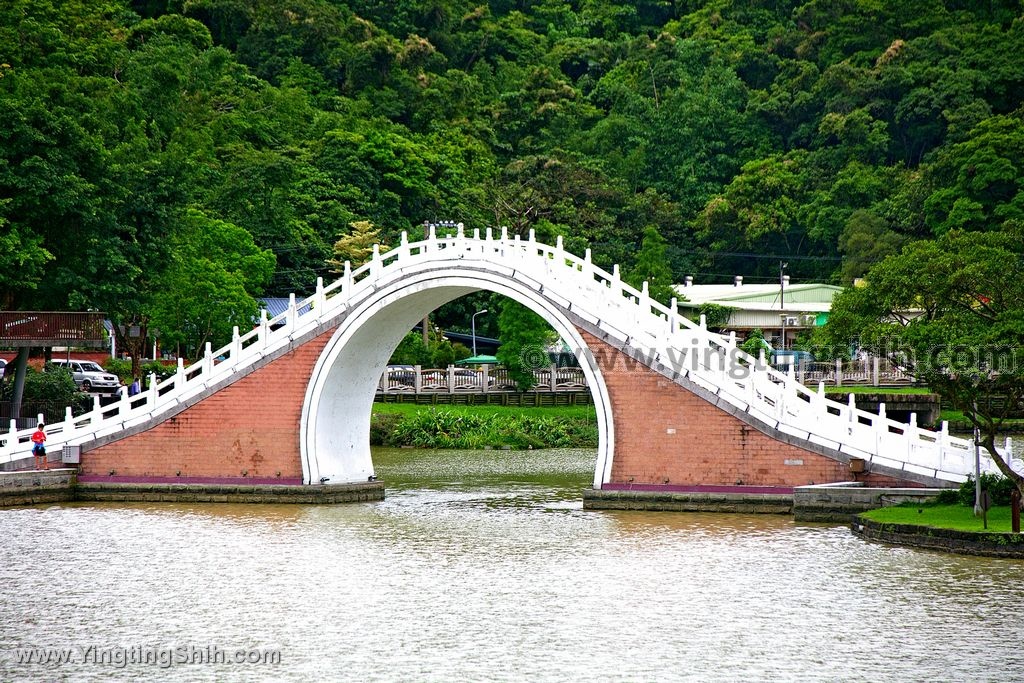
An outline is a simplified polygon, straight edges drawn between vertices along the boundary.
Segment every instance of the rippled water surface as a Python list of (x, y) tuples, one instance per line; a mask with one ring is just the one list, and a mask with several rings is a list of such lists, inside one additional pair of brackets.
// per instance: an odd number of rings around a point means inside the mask
[[(176, 680), (526, 681), (821, 680), (906, 681), (1021, 680), (1024, 637), (1024, 562), (963, 557), (863, 543), (841, 526), (797, 525), (789, 517), (582, 511), (581, 492), (591, 478), (595, 454), (583, 451), (449, 452), (377, 451), (377, 472), (389, 483), (385, 502), (336, 506), (290, 506), (83, 504), (0, 511), (0, 680)], [(210, 648), (280, 653), (279, 664), (178, 663)], [(72, 660), (61, 664), (24, 663), (26, 648), (69, 648)], [(132, 650), (168, 654), (155, 664), (122, 664)], [(107, 652), (107, 663), (96, 663), (97, 652)]]

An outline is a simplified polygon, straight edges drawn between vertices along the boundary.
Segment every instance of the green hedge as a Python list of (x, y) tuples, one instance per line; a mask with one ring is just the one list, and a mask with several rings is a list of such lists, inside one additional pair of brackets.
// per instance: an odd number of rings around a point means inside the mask
[(371, 424), (371, 443), (375, 445), (452, 449), (470, 449), (507, 446), (516, 449), (539, 448), (588, 448), (597, 446), (598, 433), (596, 424), (589, 421), (516, 414), (479, 414), (433, 409), (408, 415), (388, 414), (374, 414)]

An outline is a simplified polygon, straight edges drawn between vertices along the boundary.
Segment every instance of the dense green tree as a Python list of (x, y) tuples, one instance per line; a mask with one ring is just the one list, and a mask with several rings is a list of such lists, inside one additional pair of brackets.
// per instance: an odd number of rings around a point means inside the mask
[(906, 368), (968, 418), (981, 431), (982, 443), (1005, 476), (1024, 489), (1024, 479), (1011, 469), (995, 449), (995, 438), (1005, 418), (1024, 406), (1024, 224), (1017, 223), (1002, 231), (984, 233), (953, 230), (936, 239), (917, 241), (868, 270), (863, 287), (854, 287), (836, 296), (825, 332), (830, 343), (843, 346), (856, 338), (862, 348)]
[(643, 238), (633, 267), (628, 270), (624, 280), (638, 289), (642, 288), (643, 283), (647, 282), (650, 297), (664, 305), (668, 305), (670, 300), (676, 295), (672, 287), (674, 281), (667, 257), (666, 242), (655, 227), (649, 226), (644, 232)]
[(196, 358), (201, 357), (206, 341), (217, 347), (230, 341), (233, 325), (245, 330), (251, 329), (257, 318), (258, 307), (254, 297), (258, 296), (273, 272), (274, 256), (268, 251), (259, 249), (245, 229), (210, 217), (193, 208), (186, 215), (172, 245), (171, 262), (157, 282), (150, 311), (150, 322), (162, 331), (165, 346), (175, 345), (181, 354)]
[[(959, 230), (993, 232), (1022, 219), (1021, 181), (1024, 30), (1019, 2), (804, 0), (577, 1), (359, 0), (98, 0), (11, 0), (0, 5), (0, 301), (5, 308), (103, 309), (115, 321), (119, 347), (139, 356), (145, 340), (123, 332), (152, 325), (148, 317), (189, 226), (189, 210), (244, 231), (258, 250), (277, 256), (267, 293), (310, 292), (317, 275), (329, 275), (330, 248), (357, 221), (371, 221), (391, 244), (403, 228), (416, 236), (424, 220), (452, 220), (563, 241), (575, 253), (590, 247), (597, 264), (638, 271), (644, 230), (657, 229), (673, 281), (688, 273), (710, 282), (737, 274), (774, 278), (781, 258), (794, 278), (852, 279), (911, 241)], [(448, 325), (464, 325), (453, 307)]]
[(524, 306), (513, 301), (508, 301), (503, 307), (498, 320), (499, 334), (502, 343), (497, 352), (496, 356), (501, 364), (506, 368), (519, 391), (528, 391), (537, 382), (532, 370), (547, 367), (549, 363), (547, 350), (555, 335), (549, 324), (537, 314)]

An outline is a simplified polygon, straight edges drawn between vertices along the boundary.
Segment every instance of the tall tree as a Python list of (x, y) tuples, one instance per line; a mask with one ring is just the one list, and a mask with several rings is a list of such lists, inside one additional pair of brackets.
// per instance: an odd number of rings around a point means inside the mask
[(673, 275), (667, 259), (667, 243), (654, 226), (649, 226), (645, 231), (635, 263), (624, 279), (631, 285), (640, 289), (646, 280), (647, 284), (650, 297), (666, 306), (675, 295)]
[(257, 319), (258, 307), (255, 299), (271, 276), (274, 266), (274, 257), (271, 252), (259, 249), (247, 232), (235, 225), (209, 217), (197, 209), (187, 211), (180, 230), (176, 233), (168, 267), (158, 280), (150, 311), (151, 323), (161, 330), (165, 344), (177, 345), (180, 354), (196, 358), (200, 357), (207, 341), (216, 347), (229, 342), (233, 325), (245, 330), (251, 329)]
[(825, 331), (832, 343), (846, 346), (856, 337), (861, 347), (908, 369), (918, 379), (959, 410), (980, 430), (983, 445), (1003, 474), (1012, 480), (1019, 489), (1024, 489), (1024, 477), (1011, 469), (996, 449), (995, 439), (1005, 418), (1024, 409), (1024, 224), (1016, 223), (1003, 231), (987, 233), (952, 231), (935, 240), (917, 241), (871, 268), (865, 276), (866, 286), (850, 288), (836, 296)]
[[(333, 248), (333, 258), (328, 261), (334, 273), (340, 273), (344, 272), (344, 265), (347, 261), (354, 270), (369, 261), (372, 255), (374, 245), (380, 243), (380, 229), (373, 226), (370, 221), (357, 221), (350, 223), (351, 231), (337, 240)], [(381, 254), (388, 249), (385, 245), (381, 245)]]
[(532, 370), (549, 366), (548, 349), (555, 335), (549, 324), (545, 320), (528, 308), (512, 300), (507, 300), (498, 318), (498, 324), (501, 343), (496, 355), (499, 361), (509, 372), (519, 391), (527, 391), (533, 387), (537, 380)]

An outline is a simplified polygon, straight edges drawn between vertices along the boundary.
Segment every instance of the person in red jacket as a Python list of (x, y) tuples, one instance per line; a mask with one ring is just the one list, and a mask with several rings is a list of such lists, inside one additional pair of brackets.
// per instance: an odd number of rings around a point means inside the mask
[(44, 424), (40, 423), (37, 430), (33, 434), (31, 438), (33, 445), (33, 454), (36, 460), (36, 469), (48, 469), (45, 447), (46, 435), (44, 429)]

